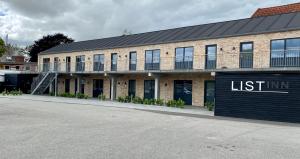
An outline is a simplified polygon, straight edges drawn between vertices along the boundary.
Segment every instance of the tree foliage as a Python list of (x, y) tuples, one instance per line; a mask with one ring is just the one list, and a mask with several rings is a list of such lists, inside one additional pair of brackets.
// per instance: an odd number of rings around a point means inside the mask
[(4, 43), (3, 39), (0, 38), (0, 57), (3, 56), (6, 51), (5, 42)]
[(44, 36), (40, 39), (34, 42), (34, 44), (30, 46), (29, 53), (29, 54), (31, 57), (30, 61), (33, 62), (37, 62), (37, 58), (39, 53), (43, 51), (47, 50), (55, 46), (62, 44), (71, 43), (75, 41), (71, 38), (70, 38), (63, 34), (60, 33), (56, 33), (58, 34)]

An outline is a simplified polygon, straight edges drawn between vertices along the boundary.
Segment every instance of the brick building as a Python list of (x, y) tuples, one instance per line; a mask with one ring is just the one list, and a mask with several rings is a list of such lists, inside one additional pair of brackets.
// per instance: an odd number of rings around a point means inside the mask
[[(255, 77), (263, 77), (279, 75), (294, 74), (300, 71), (300, 12), (287, 13), (279, 13), (267, 15), (258, 15), (250, 18), (179, 28), (122, 36), (63, 44), (40, 53), (38, 59), (39, 70), (43, 73), (40, 78), (52, 80), (57, 76), (57, 89), (58, 93), (68, 92), (73, 93), (83, 93), (91, 97), (97, 97), (100, 93), (113, 100), (120, 96), (134, 95), (143, 98), (168, 99), (183, 99), (187, 105), (203, 106), (205, 102), (216, 102), (216, 114), (239, 117), (238, 113), (232, 115), (224, 112), (236, 112), (228, 108), (231, 103), (218, 107), (218, 103), (222, 102), (216, 96), (221, 100), (222, 85), (226, 85), (225, 75), (232, 75), (243, 78), (243, 74), (251, 75), (251, 79)], [(45, 80), (36, 85), (45, 85), (42, 90), (49, 86)], [(253, 89), (247, 92), (257, 92), (253, 84)], [(35, 91), (41, 93), (38, 87), (33, 87)], [(252, 88), (248, 82), (245, 88)], [(238, 94), (234, 94), (230, 97), (240, 96)], [(242, 99), (249, 95), (241, 95)], [(215, 89), (216, 83), (219, 87)], [(245, 108), (244, 114), (248, 112)], [(231, 88), (236, 87), (231, 84)]]

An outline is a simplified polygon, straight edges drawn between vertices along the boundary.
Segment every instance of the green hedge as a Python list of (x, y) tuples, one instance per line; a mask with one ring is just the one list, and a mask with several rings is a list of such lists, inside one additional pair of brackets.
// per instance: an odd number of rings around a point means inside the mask
[(74, 94), (70, 93), (61, 93), (63, 94), (59, 94), (58, 96), (70, 98), (86, 99), (90, 98), (86, 95), (81, 93)]
[(143, 99), (139, 97), (126, 96), (124, 97), (119, 96), (117, 99), (118, 102), (127, 103), (143, 104), (148, 105), (155, 105), (162, 106), (167, 105), (165, 106), (171, 107), (184, 108), (185, 102), (182, 100), (181, 99), (177, 100), (170, 100), (165, 103), (164, 100), (160, 99)]
[(21, 95), (24, 93), (19, 89), (20, 90), (15, 90), (9, 91), (5, 89), (1, 94), (4, 96), (8, 96), (11, 95), (16, 96)]

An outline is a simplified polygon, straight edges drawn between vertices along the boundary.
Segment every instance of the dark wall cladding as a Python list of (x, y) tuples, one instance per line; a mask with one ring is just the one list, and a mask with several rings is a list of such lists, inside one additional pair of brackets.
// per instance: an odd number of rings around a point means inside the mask
[(231, 73), (217, 73), (216, 78), (216, 99), (215, 116), (223, 116), (243, 118), (275, 121), (292, 122), (300, 123), (300, 74), (278, 74), (256, 73), (251, 74)]

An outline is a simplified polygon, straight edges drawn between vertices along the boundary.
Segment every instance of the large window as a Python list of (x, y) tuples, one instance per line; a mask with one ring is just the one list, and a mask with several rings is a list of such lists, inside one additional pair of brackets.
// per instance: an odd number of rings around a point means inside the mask
[(253, 66), (253, 42), (244, 42), (246, 43), (241, 43), (240, 46), (240, 68), (252, 68)]
[(111, 56), (111, 71), (117, 71), (117, 60), (118, 58), (117, 55), (118, 57), (117, 53), (112, 53)]
[(206, 46), (206, 59), (205, 68), (208, 69), (215, 69), (216, 67), (216, 61), (217, 49), (217, 45), (210, 45)]
[(160, 68), (160, 50), (147, 50), (145, 53), (145, 70), (159, 70)]
[(59, 58), (58, 57), (54, 57), (54, 69), (53, 67), (54, 71), (58, 71), (59, 67), (58, 69), (59, 65)]
[(79, 72), (85, 71), (85, 56), (83, 55), (79, 55), (81, 56), (76, 56), (76, 71)]
[(271, 67), (300, 67), (300, 38), (294, 38), (296, 39), (292, 39), (272, 40), (271, 42)]
[(175, 69), (192, 69), (193, 67), (193, 51), (194, 51), (193, 47), (186, 47), (184, 48), (176, 48), (175, 53)]
[(50, 69), (50, 58), (43, 58), (43, 72), (48, 72)]
[(137, 58), (137, 53), (135, 52), (130, 52), (129, 59), (129, 70), (136, 70)]
[(94, 66), (93, 70), (96, 71), (104, 71), (104, 55), (102, 54), (98, 54), (94, 55)]

